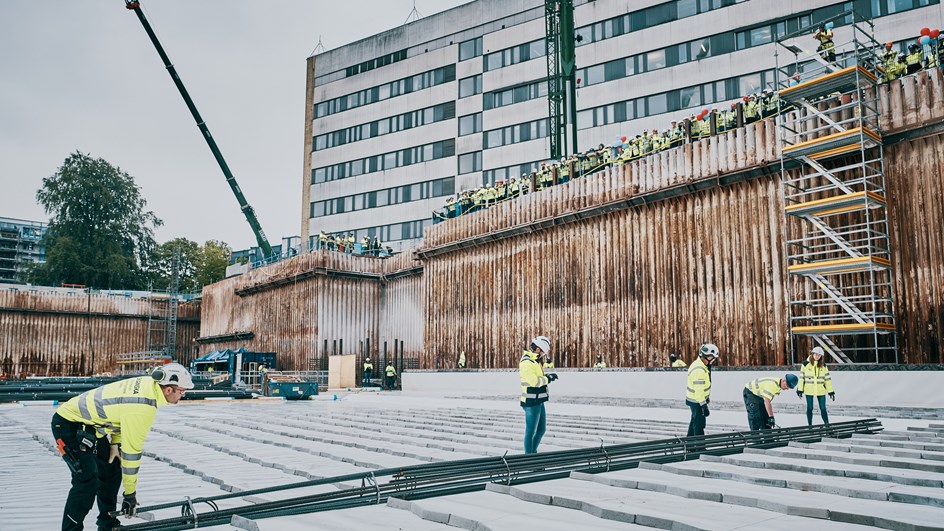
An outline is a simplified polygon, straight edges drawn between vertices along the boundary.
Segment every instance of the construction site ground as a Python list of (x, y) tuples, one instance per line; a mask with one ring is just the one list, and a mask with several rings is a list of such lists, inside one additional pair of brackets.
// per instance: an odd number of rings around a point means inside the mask
[[(896, 410), (895, 418), (883, 418), (883, 433), (768, 450), (754, 450), (731, 456), (705, 456), (697, 460), (591, 475), (574, 472), (570, 478), (508, 487), (494, 483), (485, 491), (414, 501), (391, 500), (384, 505), (259, 520), (242, 520), (216, 529), (296, 530), (381, 529), (623, 529), (650, 527), (669, 529), (867, 529), (944, 529), (944, 419), (908, 419), (907, 410)], [(139, 502), (147, 505), (398, 466), (522, 452), (523, 414), (514, 399), (458, 398), (384, 391), (355, 393), (326, 393), (311, 401), (241, 401), (191, 402), (162, 408), (147, 441), (139, 478)], [(4, 530), (58, 529), (70, 474), (55, 452), (49, 426), (53, 405), (0, 405), (0, 521)], [(685, 436), (689, 412), (680, 399), (676, 407), (623, 407), (549, 402), (546, 434), (540, 452)], [(746, 430), (746, 414), (733, 403), (717, 404), (708, 420), (707, 434)], [(805, 414), (778, 413), (777, 422), (783, 427), (804, 425)], [(225, 500), (221, 508), (277, 498), (277, 494)], [(292, 497), (340, 487), (329, 485), (291, 491)], [(155, 512), (155, 518), (178, 516), (176, 509)], [(830, 419), (835, 422), (861, 417), (836, 414)], [(94, 530), (94, 508), (85, 525)]]

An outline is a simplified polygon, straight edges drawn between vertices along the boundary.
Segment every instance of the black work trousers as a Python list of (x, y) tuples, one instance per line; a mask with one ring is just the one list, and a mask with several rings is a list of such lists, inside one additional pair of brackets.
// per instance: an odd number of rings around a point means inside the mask
[(99, 530), (112, 529), (119, 525), (119, 521), (108, 514), (117, 508), (117, 497), (122, 478), (120, 460), (116, 458), (111, 464), (107, 463), (109, 455), (109, 442), (107, 438), (98, 438), (93, 449), (81, 450), (77, 433), (81, 430), (94, 430), (84, 424), (71, 422), (54, 413), (51, 425), (54, 438), (62, 441), (66, 450), (77, 458), (80, 469), (79, 473), (72, 472), (72, 485), (68, 495), (63, 515), (62, 531), (84, 530), (83, 522), (97, 498), (99, 512), (97, 523)]
[(769, 429), (768, 420), (770, 418), (766, 410), (764, 399), (753, 394), (748, 388), (743, 389), (743, 395), (745, 406), (747, 413), (750, 430), (755, 431)]
[(686, 401), (686, 404), (691, 408), (691, 417), (688, 429), (687, 436), (703, 436), (705, 433), (706, 419), (704, 415), (703, 408), (700, 404)]

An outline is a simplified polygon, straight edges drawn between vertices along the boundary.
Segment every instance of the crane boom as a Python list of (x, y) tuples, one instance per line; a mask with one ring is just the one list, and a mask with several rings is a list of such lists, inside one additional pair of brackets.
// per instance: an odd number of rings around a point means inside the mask
[(198, 126), (221, 169), (231, 189), (234, 194), (247, 221), (252, 229), (258, 245), (267, 259), (272, 253), (272, 249), (252, 207), (250, 206), (236, 181), (216, 143), (179, 76), (140, 7), (140, 1), (126, 0), (126, 8), (134, 11), (159, 55)]

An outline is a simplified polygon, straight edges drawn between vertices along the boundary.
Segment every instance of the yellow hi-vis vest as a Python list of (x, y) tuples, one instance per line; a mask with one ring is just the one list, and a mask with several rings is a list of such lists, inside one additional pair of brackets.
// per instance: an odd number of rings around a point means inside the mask
[(363, 365), (363, 370), (366, 371), (372, 371), (373, 367), (371, 362), (367, 361), (365, 361), (365, 363)]
[(674, 368), (682, 368), (687, 367), (687, 365), (683, 360), (679, 359), (678, 359), (670, 365)]
[(756, 396), (770, 400), (772, 400), (781, 393), (780, 378), (776, 377), (761, 377), (750, 382), (744, 387)]
[(114, 382), (83, 393), (71, 399), (59, 407), (56, 413), (70, 422), (80, 423), (95, 427), (100, 436), (109, 435), (111, 444), (119, 444), (122, 476), (125, 494), (133, 494), (136, 490), (137, 476), (145, 440), (155, 418), (158, 407), (168, 404), (157, 382), (148, 375)]
[(549, 397), (547, 387), (548, 383), (548, 379), (545, 375), (541, 364), (538, 360), (538, 354), (528, 351), (524, 351), (519, 363), (519, 370), (521, 390), (521, 395), (520, 402), (522, 407), (530, 407), (535, 406), (547, 401)]
[(710, 395), (711, 385), (710, 371), (707, 365), (698, 357), (693, 361), (688, 370), (688, 376), (686, 390), (686, 403), (691, 403), (705, 406)]
[(388, 365), (385, 370), (385, 373), (387, 377), (393, 377), (397, 374), (396, 370), (393, 365)]
[(829, 370), (825, 365), (821, 366), (814, 366), (811, 359), (807, 359), (803, 364), (801, 368), (801, 377), (797, 389), (806, 394), (812, 396), (824, 396), (833, 391)]

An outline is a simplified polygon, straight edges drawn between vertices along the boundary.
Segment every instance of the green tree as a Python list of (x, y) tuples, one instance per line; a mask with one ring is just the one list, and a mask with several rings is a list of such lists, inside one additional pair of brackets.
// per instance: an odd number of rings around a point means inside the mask
[(146, 202), (132, 176), (102, 159), (93, 159), (90, 155), (76, 152), (67, 157), (55, 174), (44, 179), (36, 197), (51, 219), (45, 238), (46, 263), (36, 268), (32, 276), (33, 282), (51, 285), (63, 283), (78, 284), (99, 288), (142, 289), (149, 282), (146, 270), (155, 246), (153, 230), (163, 223), (150, 211), (146, 210)]
[(186, 238), (176, 238), (158, 246), (153, 254), (150, 270), (152, 282), (154, 289), (165, 289), (170, 285), (175, 257), (178, 256), (178, 288), (180, 292), (197, 292), (204, 286), (223, 279), (231, 252), (228, 244), (214, 240), (209, 240), (202, 245)]

